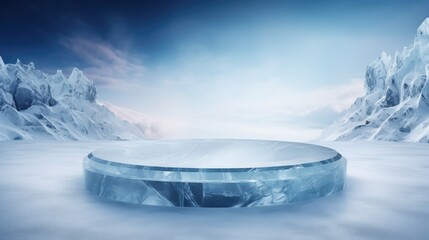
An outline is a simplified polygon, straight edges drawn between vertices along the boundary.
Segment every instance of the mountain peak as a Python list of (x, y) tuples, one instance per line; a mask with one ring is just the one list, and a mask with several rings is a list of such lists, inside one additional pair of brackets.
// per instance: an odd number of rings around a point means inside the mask
[(70, 82), (66, 79), (60, 70), (55, 75), (47, 74), (35, 69), (34, 63), (24, 64), (18, 59), (16, 64), (5, 64), (0, 56), (0, 107), (9, 111), (0, 111), (0, 140), (48, 138), (63, 140), (75, 140), (104, 139), (108, 140), (131, 139), (140, 139), (145, 136), (144, 129), (137, 125), (132, 124), (116, 116), (108, 109), (99, 105), (95, 102), (96, 96), (95, 84), (86, 78), (79, 69), (73, 69)]
[(0, 57), (0, 77), (2, 78), (7, 76), (7, 69), (5, 64), (1, 56)]
[(73, 68), (73, 69), (69, 77), (69, 81), (75, 83), (73, 82), (77, 82), (83, 79), (87, 80), (87, 79), (83, 73), (82, 71), (77, 68)]
[(79, 74), (77, 73), (81, 73), (83, 72), (79, 69), (75, 67), (74, 67), (72, 71), (72, 75), (74, 73)]
[(428, 78), (429, 72), (429, 18), (426, 18), (418, 28), (414, 43), (401, 51), (397, 51), (392, 59), (383, 53), (378, 59), (368, 66), (365, 76), (365, 85), (367, 90), (364, 96), (359, 97), (343, 117), (324, 131), (321, 137), (327, 140), (379, 140), (421, 142), (429, 143), (429, 82)]
[(94, 102), (96, 97), (96, 90), (94, 82), (93, 82), (86, 77), (82, 71), (77, 68), (73, 68), (72, 72), (69, 77), (68, 80), (73, 86), (74, 84), (74, 93), (76, 97), (76, 98), (83, 99), (87, 100), (91, 102)]
[(33, 71), (35, 70), (35, 64), (32, 62), (31, 61), (28, 65), (28, 70)]
[(81, 70), (77, 68), (73, 68), (73, 69), (69, 77), (69, 79), (73, 81), (77, 81), (79, 79), (84, 78), (82, 77), (86, 78), (82, 71)]
[(417, 37), (429, 37), (429, 17), (425, 19), (421, 24), (417, 30)]

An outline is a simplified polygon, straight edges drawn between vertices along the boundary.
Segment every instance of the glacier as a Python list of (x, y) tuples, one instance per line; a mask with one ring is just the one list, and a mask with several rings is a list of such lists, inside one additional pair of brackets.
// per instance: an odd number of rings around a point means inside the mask
[(188, 207), (249, 207), (296, 203), (308, 201), (334, 194), (342, 190), (345, 184), (346, 172), (346, 159), (334, 150), (320, 146), (298, 143), (278, 141), (256, 140), (236, 140), (203, 139), (193, 140), (148, 141), (133, 143), (121, 148), (106, 148), (93, 151), (84, 159), (84, 166), (85, 184), (88, 191), (103, 198), (123, 202), (146, 205)]
[(15, 64), (5, 64), (0, 56), (0, 140), (46, 139), (65, 140), (110, 140), (141, 139), (145, 137), (144, 128), (132, 124), (118, 117), (107, 108), (97, 103), (97, 90), (94, 83), (87, 78), (80, 69), (74, 68), (67, 79), (60, 69), (54, 74), (48, 74), (36, 69), (34, 63), (24, 64), (18, 59)]
[(320, 138), (326, 140), (375, 140), (417, 142), (429, 143), (429, 83), (428, 79), (429, 73), (429, 18), (426, 18), (418, 28), (413, 44), (407, 47), (391, 56), (383, 52), (380, 57), (368, 66), (365, 75), (365, 86), (366, 92), (364, 96), (358, 98), (343, 117), (324, 130)]

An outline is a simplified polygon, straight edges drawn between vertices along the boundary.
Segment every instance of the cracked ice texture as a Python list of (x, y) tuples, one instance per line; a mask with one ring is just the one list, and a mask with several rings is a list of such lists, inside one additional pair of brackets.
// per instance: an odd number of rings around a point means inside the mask
[(178, 141), (146, 141), (133, 144), (126, 148), (114, 148), (95, 150), (84, 159), (85, 187), (92, 193), (103, 198), (124, 202), (148, 205), (190, 207), (239, 207), (262, 206), (293, 203), (306, 201), (330, 195), (343, 189), (346, 175), (346, 159), (334, 150), (324, 147), (306, 144), (275, 141), (247, 140), (182, 140)]

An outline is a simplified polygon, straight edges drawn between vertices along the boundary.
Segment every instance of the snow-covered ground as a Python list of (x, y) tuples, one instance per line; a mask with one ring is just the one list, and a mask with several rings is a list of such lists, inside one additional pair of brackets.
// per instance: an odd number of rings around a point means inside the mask
[(87, 193), (83, 187), (82, 159), (90, 151), (101, 146), (127, 144), (126, 142), (67, 142), (15, 141), (13, 142), (0, 142), (0, 239), (10, 240), (19, 239), (92, 239), (122, 239), (301, 239), (426, 239), (429, 234), (429, 148), (428, 144), (381, 142), (326, 142), (321, 144), (335, 149), (348, 159), (348, 182), (345, 191), (334, 196), (303, 204), (271, 207), (231, 209), (206, 209), (151, 207), (123, 204), (102, 200)]

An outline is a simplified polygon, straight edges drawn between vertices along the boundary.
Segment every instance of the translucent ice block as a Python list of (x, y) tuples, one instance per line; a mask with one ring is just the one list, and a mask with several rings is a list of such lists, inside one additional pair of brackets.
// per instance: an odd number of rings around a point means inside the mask
[(239, 207), (262, 206), (302, 202), (329, 195), (342, 190), (345, 184), (346, 168), (346, 159), (334, 150), (324, 147), (306, 144), (276, 141), (250, 140), (177, 140), (175, 141), (146, 141), (132, 144), (124, 148), (108, 148), (96, 150), (88, 155), (84, 160), (85, 185), (89, 192), (104, 198), (124, 202), (150, 205), (192, 207)]

